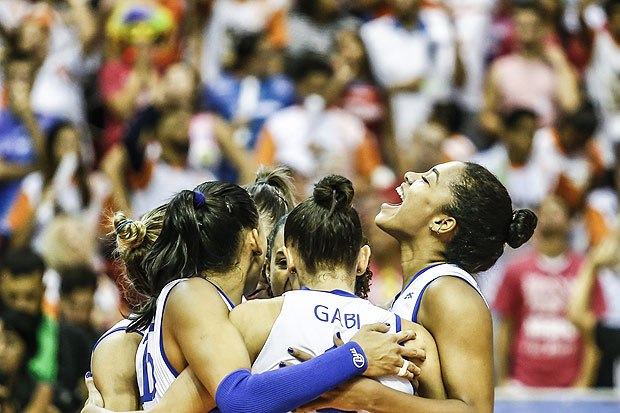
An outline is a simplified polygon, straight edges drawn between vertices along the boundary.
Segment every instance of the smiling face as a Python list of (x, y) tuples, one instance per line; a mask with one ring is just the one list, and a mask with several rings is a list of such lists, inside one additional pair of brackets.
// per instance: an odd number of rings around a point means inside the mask
[(440, 225), (448, 217), (442, 212), (443, 208), (452, 201), (452, 195), (451, 184), (459, 179), (464, 169), (464, 164), (459, 162), (450, 162), (435, 166), (425, 173), (406, 172), (405, 181), (396, 189), (403, 201), (399, 204), (395, 205), (384, 203), (375, 219), (377, 226), (398, 240), (413, 239), (424, 231), (435, 230), (436, 225)]

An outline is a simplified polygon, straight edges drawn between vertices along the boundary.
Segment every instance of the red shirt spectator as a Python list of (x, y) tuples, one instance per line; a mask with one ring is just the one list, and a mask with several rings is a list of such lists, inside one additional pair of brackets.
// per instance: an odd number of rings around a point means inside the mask
[[(507, 268), (504, 279), (495, 300), (495, 309), (503, 316), (510, 317), (514, 323), (514, 330), (510, 368), (510, 378), (521, 384), (534, 387), (568, 387), (574, 384), (580, 372), (583, 349), (582, 340), (578, 331), (567, 318), (567, 308), (572, 288), (582, 260), (581, 256), (572, 250), (558, 257), (549, 258), (532, 250), (514, 260)], [(594, 312), (601, 316), (604, 312), (604, 303), (600, 286), (596, 284), (592, 302)]]

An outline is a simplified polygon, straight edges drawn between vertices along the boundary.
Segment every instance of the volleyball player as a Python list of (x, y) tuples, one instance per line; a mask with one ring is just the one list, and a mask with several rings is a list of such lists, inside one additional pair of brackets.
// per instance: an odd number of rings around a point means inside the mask
[[(285, 226), (290, 233), (287, 237), (287, 244), (291, 243), (290, 250), (284, 249), (287, 254), (296, 250), (303, 251), (294, 270), (305, 268), (292, 283), (298, 289), (300, 282), (321, 289), (336, 289), (332, 292), (318, 291), (294, 291), (278, 299), (253, 301), (236, 308), (231, 314), (231, 320), (242, 333), (252, 361), (254, 372), (273, 370), (283, 360), (292, 356), (286, 352), (287, 345), (298, 345), (318, 355), (333, 346), (332, 336), (335, 331), (341, 331), (343, 338), (349, 339), (362, 325), (377, 321), (390, 323), (392, 332), (400, 330), (400, 318), (353, 295), (356, 279), (364, 273), (367, 266), (370, 250), (362, 242), (362, 233), (358, 215), (350, 205), (353, 195), (351, 182), (342, 177), (333, 176), (324, 179), (316, 186), (314, 198), (307, 199), (291, 213)], [(178, 386), (182, 381), (180, 377), (168, 391), (161, 403), (152, 409), (156, 412), (173, 408), (187, 412), (196, 406), (196, 402), (180, 396), (193, 391), (193, 383), (186, 382), (184, 387)], [(432, 338), (426, 333), (426, 339), (431, 350), (426, 363), (426, 375), (422, 382), (422, 391), (435, 397), (441, 397), (443, 393), (436, 351), (432, 351)], [(385, 382), (404, 391), (412, 392), (412, 385), (406, 380), (393, 377)], [(233, 411), (255, 411), (250, 402), (242, 397), (233, 407)], [(407, 376), (408, 367), (416, 368), (407, 361), (399, 370), (400, 376)], [(292, 254), (288, 259), (292, 263), (294, 259)], [(411, 357), (417, 352), (407, 352)], [(176, 395), (177, 401), (170, 403)], [(419, 328), (409, 323), (411, 328)], [(421, 328), (420, 335), (425, 333)], [(305, 270), (312, 267), (312, 271)]]
[[(102, 335), (93, 348), (91, 363), (91, 370), (94, 383), (99, 390), (107, 408), (115, 411), (132, 410), (142, 407), (136, 383), (135, 354), (144, 332), (125, 333), (131, 321), (126, 319), (119, 322)], [(117, 244), (116, 253), (125, 270), (128, 283), (128, 295), (137, 294), (138, 299), (148, 294), (148, 287), (141, 281), (145, 280), (143, 262), (144, 257), (160, 234), (165, 209), (165, 205), (152, 210), (136, 221), (129, 220), (124, 213), (120, 212), (113, 217), (112, 224), (115, 231)], [(255, 182), (244, 186), (255, 202), (262, 226), (270, 229), (280, 217), (292, 209), (295, 204), (292, 180), (289, 170), (282, 167), (273, 168), (259, 167)], [(187, 373), (194, 381), (196, 376)]]
[[(307, 366), (293, 366), (283, 373), (276, 371), (255, 375), (249, 374), (249, 357), (239, 334), (228, 318), (230, 308), (240, 303), (243, 290), (255, 284), (262, 264), (265, 242), (254, 205), (247, 193), (237, 186), (218, 182), (209, 182), (199, 186), (196, 191), (182, 191), (168, 205), (161, 234), (145, 258), (148, 280), (152, 289), (149, 301), (129, 329), (138, 330), (150, 325), (137, 356), (138, 383), (144, 408), (155, 405), (180, 370), (189, 365), (211, 395), (216, 395), (218, 407), (223, 411), (239, 411), (239, 398), (247, 398), (248, 402), (240, 404), (251, 412), (288, 410), (319, 395), (336, 384), (361, 373), (372, 375), (398, 372), (404, 363), (401, 354), (408, 355), (391, 337), (364, 328), (348, 343), (315, 359)], [(268, 387), (270, 398), (259, 397)], [(370, 357), (359, 363), (365, 352)]]
[[(403, 291), (396, 296), (391, 309), (403, 318), (422, 324), (433, 336), (438, 348), (443, 380), (449, 400), (441, 401), (402, 397), (402, 393), (387, 390), (377, 402), (389, 400), (389, 411), (466, 412), (492, 412), (494, 400), (492, 328), (490, 311), (472, 275), (490, 268), (502, 254), (505, 244), (517, 249), (531, 237), (538, 220), (531, 210), (513, 210), (509, 194), (495, 176), (478, 164), (451, 162), (435, 166), (425, 173), (406, 172), (404, 183), (397, 189), (403, 201), (397, 205), (383, 204), (374, 222), (400, 243), (403, 274)], [(368, 381), (364, 381), (364, 386), (358, 386), (355, 391), (385, 390)]]
[(360, 379), (347, 383), (304, 407), (310, 409), (331, 406), (349, 410), (364, 406), (370, 412), (448, 412), (453, 413), (492, 412), (494, 400), (492, 324), (488, 306), (475, 280), (471, 275), (490, 268), (503, 253), (505, 243), (516, 249), (531, 237), (538, 220), (531, 210), (512, 210), (511, 200), (506, 190), (493, 174), (475, 163), (450, 162), (436, 166), (426, 173), (405, 173), (405, 181), (397, 190), (403, 202), (397, 205), (383, 204), (375, 222), (381, 229), (395, 238), (400, 244), (403, 273), (403, 290), (394, 298), (392, 311), (425, 327), (434, 337), (441, 362), (441, 372), (448, 400), (433, 400), (416, 397), (381, 386), (372, 380)]
[[(94, 382), (99, 390), (107, 408), (114, 411), (131, 410), (140, 408), (141, 404), (137, 386), (135, 364), (136, 351), (144, 334), (141, 330), (126, 334), (126, 330), (130, 323), (127, 318), (119, 322), (102, 335), (93, 348), (91, 360), (91, 370)], [(116, 252), (130, 280), (137, 280), (144, 279), (135, 274), (143, 273), (142, 260), (157, 238), (161, 229), (165, 209), (165, 205), (154, 209), (135, 222), (130, 220), (121, 212), (117, 213), (112, 220), (116, 235)], [(143, 295), (147, 290), (147, 285), (133, 284), (131, 290)]]

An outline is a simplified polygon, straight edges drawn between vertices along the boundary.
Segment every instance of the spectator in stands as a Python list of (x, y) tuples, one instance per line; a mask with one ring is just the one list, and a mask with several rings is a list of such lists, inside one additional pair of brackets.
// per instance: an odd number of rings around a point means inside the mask
[(288, 35), (287, 52), (294, 57), (298, 57), (309, 54), (319, 55), (326, 60), (334, 50), (335, 42), (338, 33), (345, 29), (356, 30), (359, 24), (357, 19), (344, 13), (342, 2), (335, 0), (319, 0), (315, 1), (299, 1), (288, 18)]
[[(620, 358), (620, 306), (618, 305), (617, 294), (620, 289), (620, 282), (617, 277), (620, 272), (620, 244), (617, 231), (609, 236), (591, 251), (581, 268), (574, 287), (568, 313), (571, 321), (584, 335), (593, 337), (601, 354), (598, 375), (596, 382), (596, 387), (611, 387), (620, 385), (620, 371), (616, 368), (614, 373), (614, 366)], [(597, 276), (605, 287), (611, 287), (610, 283), (605, 283), (605, 278), (615, 277), (615, 289), (608, 292), (612, 294), (612, 300), (607, 302), (609, 307), (607, 312), (603, 318), (591, 310), (591, 298), (593, 289), (597, 287)]]
[(536, 113), (527, 109), (514, 109), (504, 117), (501, 139), (488, 149), (474, 156), (472, 160), (484, 166), (496, 175), (508, 190), (515, 206), (534, 208), (538, 207), (541, 203), (554, 188), (556, 178), (545, 154), (540, 151), (533, 151), (533, 144), (538, 122)]
[(37, 339), (36, 335), (37, 319), (30, 314), (19, 311), (5, 309), (0, 312), (0, 323), (2, 327), (0, 331), (0, 410), (4, 413), (15, 413), (25, 411), (32, 394), (36, 386), (36, 381), (28, 374), (28, 363), (37, 351)]
[(486, 71), (486, 60), (490, 44), (492, 8), (498, 1), (480, 0), (445, 0), (444, 4), (448, 7), (450, 14), (454, 21), (454, 27), (456, 48), (461, 67), (456, 67), (465, 72), (458, 75), (465, 77), (459, 82), (455, 82), (456, 101), (463, 110), (463, 126), (458, 132), (462, 132), (479, 144), (477, 119), (483, 100), (483, 84)]
[(379, 85), (383, 87), (388, 95), (393, 129), (398, 148), (403, 149), (409, 146), (415, 129), (427, 119), (436, 100), (449, 96), (454, 71), (455, 55), (452, 28), (446, 15), (441, 9), (420, 9), (422, 1), (417, 0), (391, 0), (389, 3), (393, 10), (393, 16), (383, 16), (370, 21), (363, 25), (360, 32), (369, 57), (371, 69)]
[(593, 138), (598, 122), (592, 106), (586, 102), (576, 111), (569, 113), (561, 114), (556, 127), (549, 127), (538, 130), (534, 137), (534, 152), (539, 156), (544, 157), (544, 161), (548, 166), (555, 182), (555, 186), (553, 190), (567, 202), (573, 212), (582, 206), (586, 192), (592, 188), (602, 177), (609, 161), (599, 141)]
[[(582, 260), (582, 256), (572, 250), (569, 244), (570, 219), (568, 205), (560, 198), (551, 196), (545, 200), (538, 211), (539, 222), (535, 237), (534, 249), (518, 256), (508, 265), (494, 305), (500, 316), (497, 350), (498, 378), (500, 386), (515, 384), (533, 387), (589, 387), (594, 381), (596, 362), (596, 350), (589, 336), (581, 336), (568, 319), (568, 307), (570, 295)], [(604, 307), (600, 287), (596, 287), (592, 303), (595, 313), (602, 314)]]
[(83, 384), (84, 373), (89, 370), (91, 351), (100, 334), (92, 325), (92, 315), (94, 304), (94, 296), (97, 285), (97, 274), (90, 268), (85, 265), (64, 270), (60, 275), (61, 279), (60, 295), (59, 350), (59, 364), (58, 377), (55, 385), (54, 404), (62, 411), (78, 411), (85, 401), (85, 390)]
[(28, 249), (12, 251), (5, 254), (0, 271), (0, 298), (5, 308), (26, 313), (36, 320), (37, 353), (28, 362), (28, 375), (36, 384), (33, 392), (31, 393), (26, 411), (45, 412), (48, 407), (52, 405), (53, 395), (53, 386), (56, 379), (58, 368), (58, 326), (56, 320), (50, 315), (43, 311), (43, 296), (45, 289), (43, 281), (43, 274), (46, 266), (40, 256)]
[(374, 179), (374, 185), (390, 185), (394, 176), (387, 170), (387, 179), (382, 175), (384, 170), (374, 137), (366, 129), (362, 121), (343, 109), (326, 105), (324, 94), (333, 74), (331, 66), (323, 59), (317, 56), (307, 56), (293, 61), (291, 69), (301, 104), (278, 111), (267, 120), (257, 144), (257, 161), (261, 164), (270, 165), (285, 164), (296, 174), (295, 180), (301, 194), (306, 194), (309, 189), (308, 185), (325, 175), (335, 173), (350, 177), (357, 185), (358, 191), (363, 192), (363, 186), (368, 186)]
[(151, 105), (137, 115), (132, 121), (124, 141), (124, 147), (117, 147), (107, 155), (103, 167), (113, 186), (115, 205), (139, 215), (167, 201), (172, 194), (187, 188), (191, 188), (201, 182), (214, 179), (226, 179), (224, 161), (232, 165), (239, 174), (239, 179), (248, 182), (252, 179), (254, 168), (251, 156), (244, 147), (234, 141), (232, 128), (223, 120), (211, 113), (198, 111), (197, 102), (198, 79), (195, 71), (187, 64), (177, 63), (168, 68), (161, 82), (157, 104)]
[[(278, 59), (280, 53), (269, 40), (265, 32), (240, 34), (235, 40), (234, 65), (230, 70), (222, 72), (220, 76), (206, 87), (203, 94), (203, 105), (213, 112), (229, 122), (234, 130), (234, 139), (237, 144), (251, 151), (255, 146), (257, 137), (266, 119), (277, 111), (295, 103), (295, 89), (293, 83), (284, 75), (270, 73), (270, 67), (274, 59)], [(236, 182), (238, 178), (234, 168), (230, 164), (222, 165), (217, 176), (228, 181)]]
[[(616, 161), (612, 170), (607, 172), (607, 182), (603, 185), (589, 192), (586, 199), (584, 211), (584, 216), (588, 239), (588, 246), (593, 247), (597, 245), (611, 234), (620, 224), (619, 216), (620, 206), (620, 162)], [(620, 145), (616, 144), (614, 148), (614, 154), (616, 159), (620, 159)]]
[(106, 30), (109, 52), (106, 60), (101, 66), (98, 79), (99, 89), (107, 110), (106, 124), (103, 133), (102, 151), (106, 151), (123, 138), (123, 130), (127, 123), (137, 112), (155, 101), (160, 77), (160, 72), (170, 62), (168, 58), (160, 60), (161, 46), (169, 45), (176, 28), (174, 15), (170, 9), (157, 2), (148, 3), (128, 1), (130, 2), (117, 2), (113, 11), (106, 24)]
[(48, 132), (45, 142), (45, 149), (50, 161), (43, 170), (31, 173), (22, 182), (20, 190), (6, 217), (5, 227), (11, 232), (11, 246), (17, 248), (30, 245), (40, 254), (43, 250), (42, 232), (55, 217), (61, 214), (68, 214), (81, 217), (81, 230), (96, 234), (103, 219), (104, 209), (110, 202), (110, 186), (103, 174), (89, 171), (83, 160), (80, 145), (81, 140), (79, 129), (69, 121), (58, 121)]
[(16, 33), (21, 39), (21, 51), (38, 60), (40, 65), (32, 90), (31, 100), (33, 110), (37, 113), (69, 119), (84, 132), (86, 119), (83, 83), (84, 77), (98, 69), (96, 54), (98, 23), (89, 3), (76, 0), (45, 2), (32, 2), (24, 0), (13, 0), (4, 2), (0, 6), (0, 24), (11, 34)]
[(514, 108), (525, 108), (536, 112), (541, 126), (549, 126), (554, 124), (560, 112), (573, 112), (578, 108), (580, 101), (577, 79), (573, 69), (559, 46), (548, 46), (544, 44), (545, 32), (540, 29), (543, 21), (542, 12), (539, 4), (533, 0), (516, 3), (513, 13), (516, 29), (518, 48), (515, 52), (499, 58), (491, 65), (487, 76), (484, 95), (484, 103), (480, 118), (481, 127), (492, 136), (499, 137), (502, 129), (502, 116)]
[[(220, 77), (221, 73), (230, 62), (230, 53), (233, 48), (234, 38), (244, 33), (263, 33), (272, 48), (283, 49), (288, 41), (288, 18), (291, 5), (289, 0), (213, 0), (212, 11), (209, 21), (195, 29), (193, 37), (199, 37), (199, 46), (189, 58), (200, 63), (194, 66), (199, 67), (202, 82), (210, 86)], [(199, 0), (194, 6), (202, 13), (209, 9), (208, 0)], [(187, 16), (191, 18), (196, 16)]]
[[(36, 64), (32, 60), (22, 56), (10, 56), (3, 64), (4, 84), (8, 99), (6, 108), (0, 111), (0, 222), (3, 220), (19, 191), (22, 179), (29, 173), (44, 167), (46, 159), (45, 142), (42, 131), (47, 131), (56, 119), (33, 113), (30, 103), (30, 92), (36, 68)], [(8, 229), (3, 225), (2, 230), (2, 236), (7, 237)]]
[(409, 170), (421, 171), (430, 170), (433, 166), (443, 162), (454, 161), (468, 161), (476, 152), (476, 147), (468, 137), (459, 133), (460, 127), (463, 117), (463, 111), (456, 103), (447, 102), (436, 104), (427, 122), (421, 125), (415, 132), (410, 146), (405, 150), (399, 151), (399, 174), (403, 174)]
[(367, 54), (362, 40), (357, 31), (345, 29), (337, 34), (334, 54), (331, 58), (331, 63), (334, 70), (334, 75), (332, 83), (329, 88), (333, 93), (333, 99), (345, 109), (361, 119), (369, 130), (381, 139), (382, 152), (387, 155), (383, 134), (387, 132), (383, 126), (386, 112), (384, 108), (385, 103), (381, 89), (375, 83), (370, 68)]
[[(582, 19), (591, 31), (593, 42), (590, 62), (585, 77), (588, 93), (595, 103), (599, 112), (602, 122), (601, 129), (602, 133), (607, 140), (616, 143), (620, 141), (620, 0), (606, 0), (604, 4), (607, 17), (607, 25), (600, 24), (597, 20), (594, 6), (585, 8)], [(586, 5), (593, 2), (585, 1)]]

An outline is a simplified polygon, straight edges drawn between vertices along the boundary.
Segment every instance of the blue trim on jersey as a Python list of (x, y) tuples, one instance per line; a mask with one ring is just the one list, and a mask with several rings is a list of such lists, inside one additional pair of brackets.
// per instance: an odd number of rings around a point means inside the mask
[(412, 314), (412, 321), (418, 323), (417, 315), (423, 294), (428, 286), (434, 281), (440, 278), (445, 277), (449, 277), (456, 278), (462, 280), (471, 287), (484, 299), (480, 292), (477, 288), (464, 278), (459, 276), (453, 275), (442, 275), (434, 279), (426, 285), (422, 289), (418, 298)]
[[(95, 351), (96, 347), (100, 344), (101, 341), (113, 333), (117, 332), (118, 331), (126, 330), (129, 326), (125, 326), (121, 327), (118, 327), (109, 331), (108, 331), (101, 336), (93, 346), (91, 353)], [(134, 332), (140, 335), (143, 336), (145, 334), (140, 331), (136, 331)]]
[[(179, 374), (169, 361), (166, 355), (164, 350), (163, 337), (163, 320), (165, 312), (165, 308), (168, 299), (171, 293), (173, 288), (179, 284), (179, 282), (169, 290), (164, 302), (162, 309), (162, 316), (160, 330), (160, 338), (159, 342), (160, 346), (160, 351), (163, 359), (169, 370), (174, 376), (176, 378)], [(151, 325), (154, 327), (154, 324)]]
[(113, 333), (117, 332), (118, 331), (126, 330), (128, 328), (126, 327), (118, 327), (118, 328), (111, 330), (103, 334), (97, 341), (94, 345), (91, 352), (94, 352), (96, 348), (100, 343), (101, 341)]
[(329, 291), (319, 290), (313, 290), (307, 287), (304, 286), (300, 288), (303, 290), (312, 291), (328, 293), (340, 296), (347, 297), (360, 298), (360, 297), (356, 295), (349, 292), (337, 289)]
[(198, 277), (208, 282), (216, 288), (218, 292), (222, 295), (231, 308), (231, 310), (235, 308), (235, 306), (232, 302), (227, 296), (219, 287), (209, 280), (203, 277)]
[(421, 302), (422, 297), (426, 289), (431, 283), (437, 279), (436, 277), (436, 279), (431, 281), (432, 282), (424, 286), (419, 295), (413, 310), (411, 320), (414, 322), (418, 323), (418, 319), (417, 318), (419, 309)]
[(437, 266), (447, 264), (445, 263), (437, 263), (439, 264), (434, 264), (419, 271), (408, 283), (394, 298), (392, 302), (391, 309), (398, 298), (399, 298), (403, 291), (404, 292), (411, 284), (411, 283), (425, 272), (430, 269)]
[[(402, 329), (402, 322), (401, 317), (397, 314), (393, 314), (395, 315), (396, 323), (396, 333), (400, 332)], [(416, 389), (412, 382), (408, 382), (410, 383), (413, 390), (413, 394), (415, 395), (416, 393)], [(401, 346), (404, 346), (404, 343), (400, 343)], [(409, 359), (407, 357), (403, 357), (407, 360)]]

